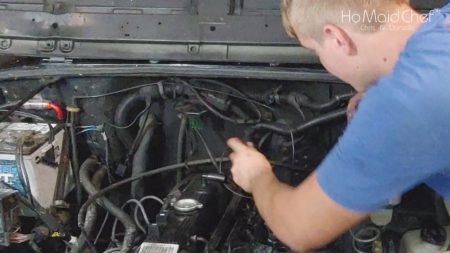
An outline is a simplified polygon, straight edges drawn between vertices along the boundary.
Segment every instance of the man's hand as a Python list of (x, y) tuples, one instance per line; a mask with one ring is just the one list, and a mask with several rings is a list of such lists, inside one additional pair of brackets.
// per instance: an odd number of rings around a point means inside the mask
[(231, 170), (233, 177), (234, 182), (247, 192), (252, 193), (255, 185), (259, 179), (266, 177), (266, 176), (273, 177), (272, 168), (270, 163), (265, 156), (258, 151), (253, 145), (252, 143), (243, 143), (240, 139), (236, 138), (232, 138), (228, 140), (228, 145), (233, 151), (230, 155), (230, 159), (232, 162), (232, 166)]
[(252, 193), (253, 198), (260, 214), (276, 236), (293, 250), (297, 252), (303, 252), (310, 249), (319, 248), (333, 240), (366, 217), (366, 214), (356, 213), (342, 207), (336, 203), (324, 192), (320, 186), (315, 173), (311, 174), (299, 187), (292, 187), (278, 181), (272, 171), (272, 167), (264, 155), (257, 151), (251, 143), (244, 143), (235, 137), (227, 142), (234, 152), (229, 156), (233, 164), (232, 171), (235, 182), (245, 190)]
[(349, 121), (352, 119), (354, 113), (358, 106), (359, 102), (363, 99), (365, 93), (361, 92), (359, 93), (358, 93), (350, 99), (350, 100), (347, 107), (347, 117)]

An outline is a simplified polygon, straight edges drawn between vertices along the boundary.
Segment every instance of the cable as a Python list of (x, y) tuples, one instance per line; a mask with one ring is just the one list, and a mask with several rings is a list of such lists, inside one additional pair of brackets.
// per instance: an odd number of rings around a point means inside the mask
[(217, 110), (205, 100), (195, 88), (194, 86), (193, 86), (189, 83), (183, 80), (179, 79), (177, 79), (177, 83), (178, 82), (185, 86), (189, 88), (193, 94), (199, 101), (202, 105), (206, 107), (211, 113), (220, 118), (226, 121), (236, 124), (256, 124), (260, 122), (262, 117), (261, 111), (257, 110), (256, 111), (258, 115), (258, 119), (256, 120), (238, 119), (234, 119), (227, 116), (223, 114)]
[(155, 83), (144, 84), (135, 86), (128, 88), (122, 89), (120, 90), (107, 93), (94, 95), (80, 96), (75, 96), (72, 98), (76, 100), (81, 99), (91, 99), (105, 97), (114, 95), (138, 89), (150, 86), (158, 85), (159, 82), (155, 82)]
[(157, 197), (157, 196), (150, 195), (145, 197), (144, 197), (139, 200), (140, 203), (142, 203), (147, 200), (153, 200), (161, 204), (162, 206), (164, 203), (162, 199)]
[(1, 122), (5, 121), (8, 117), (16, 111), (24, 104), (42, 91), (48, 87), (55, 84), (59, 82), (59, 78), (58, 80), (54, 80), (50, 82), (44, 84), (32, 91), (24, 98), (18, 102), (7, 111), (7, 113), (0, 118), (0, 122)]
[(16, 104), (20, 102), (18, 101), (14, 101), (0, 105), (0, 109), (6, 109), (16, 105)]
[[(212, 93), (224, 95), (228, 96), (245, 101), (265, 108), (271, 111), (272, 111), (275, 109), (270, 106), (260, 102), (252, 98), (248, 97), (243, 93), (236, 89), (240, 95), (233, 94), (228, 92), (221, 91), (207, 88), (195, 86), (196, 85), (190, 85), (197, 90), (202, 91), (206, 91)], [(172, 83), (169, 81), (165, 81), (165, 83), (170, 84), (176, 84), (176, 82)], [(230, 86), (227, 85), (228, 88), (235, 89)]]
[[(20, 111), (15, 111), (11, 114), (13, 114), (18, 116), (30, 118), (40, 122), (46, 123), (48, 125), (49, 129), (49, 141), (52, 141), (54, 138), (54, 128), (50, 122), (42, 117), (38, 115), (26, 112)], [(8, 110), (2, 109), (0, 109), (0, 112), (8, 112)], [(9, 116), (11, 116), (10, 114)]]
[(109, 253), (120, 252), (121, 249), (119, 248), (112, 248), (107, 250), (106, 250), (102, 253)]
[(228, 184), (225, 183), (223, 184), (226, 189), (232, 193), (240, 197), (248, 199), (252, 199), (252, 197), (250, 196), (245, 195), (233, 190)]
[[(12, 114), (19, 116), (30, 118), (40, 122), (46, 123), (48, 125), (49, 129), (49, 138), (48, 142), (50, 143), (54, 140), (55, 132), (54, 128), (50, 122), (51, 121), (49, 121), (38, 115), (26, 112), (20, 111), (14, 111)], [(0, 109), (0, 112), (7, 112), (7, 110)]]
[(206, 239), (202, 237), (194, 235), (190, 237), (191, 241), (196, 242), (194, 243), (199, 242), (200, 242), (204, 244), (204, 248), (203, 252), (205, 253), (209, 253), (209, 241)]
[[(89, 198), (87, 200), (82, 206), (78, 214), (78, 226), (83, 227), (84, 219), (87, 209), (87, 207), (95, 201), (100, 197), (111, 191), (116, 189), (123, 185), (139, 180), (145, 177), (155, 176), (154, 175), (168, 172), (183, 168), (187, 166), (199, 166), (208, 164), (212, 164), (211, 159), (204, 159), (200, 160), (192, 161), (184, 163), (180, 163), (166, 166), (143, 173), (137, 175), (114, 183), (100, 190)], [(229, 158), (216, 158), (214, 162), (230, 162)], [(281, 166), (285, 167), (290, 168), (289, 166), (285, 165), (281, 165), (274, 163), (272, 163), (276, 166)], [(298, 167), (293, 169), (298, 170)]]
[[(41, 117), (35, 114), (27, 113), (29, 112), (18, 111), (14, 111), (12, 114), (19, 116), (31, 118), (35, 120), (47, 123), (48, 121)], [(2, 109), (0, 109), (0, 112), (8, 112), (8, 110)], [(12, 115), (7, 116), (9, 117)]]
[[(203, 159), (201, 160), (192, 161), (185, 163), (175, 164), (166, 166), (143, 173), (137, 175), (117, 182), (110, 185), (104, 188), (93, 195), (89, 198), (87, 200), (82, 206), (78, 214), (78, 223), (79, 227), (84, 227), (84, 217), (87, 211), (87, 207), (95, 201), (100, 197), (111, 191), (116, 189), (121, 186), (143, 178), (152, 176), (158, 174), (178, 170), (176, 169), (184, 168), (186, 165), (191, 166), (198, 166), (212, 163), (210, 159)], [(219, 161), (229, 162), (229, 158), (224, 158), (222, 159), (215, 159), (217, 163)]]
[(99, 126), (95, 125), (89, 125), (85, 126), (76, 126), (76, 129), (83, 129), (92, 128), (96, 128)]
[[(147, 200), (153, 200), (157, 202), (162, 205), (164, 205), (164, 202), (159, 198), (155, 196), (151, 195), (149, 196), (147, 196), (140, 199), (139, 201), (143, 206), (143, 202)], [(140, 223), (138, 217), (138, 206), (137, 204), (134, 210), (134, 217), (137, 224)], [(142, 211), (145, 212), (145, 210)]]
[(261, 149), (265, 142), (271, 137), (272, 133), (270, 132), (267, 133), (261, 138), (260, 139), (257, 146), (258, 149)]
[(143, 109), (134, 119), (130, 124), (123, 126), (119, 126), (109, 122), (104, 122), (104, 124), (108, 125), (114, 128), (121, 129), (126, 129), (131, 127), (136, 124), (136, 123), (139, 119), (142, 116), (148, 111), (150, 110), (150, 106), (147, 107)]
[(22, 169), (25, 180), (26, 185), (29, 196), (30, 201), (31, 203), (34, 207), (36, 206), (33, 194), (31, 188), (31, 186), (28, 174), (27, 169), (25, 165), (24, 159), (23, 148), (23, 144), (24, 146), (23, 140), (18, 144), (19, 152), (19, 161), (21, 169)]
[[(142, 214), (147, 225), (151, 225), (150, 224), (148, 217), (145, 212), (145, 210), (143, 206), (138, 200), (134, 199), (131, 199), (127, 201), (121, 206), (122, 211), (127, 205), (132, 204), (134, 204), (141, 209)], [(118, 222), (118, 219), (116, 218), (113, 223), (111, 238), (111, 241), (115, 241), (116, 231), (117, 226)], [(147, 233), (147, 232), (140, 222), (139, 223), (136, 219), (136, 212), (135, 215), (135, 220), (136, 224), (141, 231), (145, 234)]]
[(75, 118), (76, 112), (71, 112), (69, 115), (69, 133), (71, 145), (71, 151), (72, 155), (71, 159), (72, 163), (72, 170), (73, 176), (75, 180), (75, 189), (77, 205), (77, 209), (81, 205), (82, 197), (82, 190), (79, 173), (80, 169), (78, 154), (78, 150), (77, 146), (75, 128), (76, 128), (75, 123)]
[[(226, 189), (231, 192), (231, 193), (243, 198), (250, 199), (253, 197), (246, 195), (245, 195), (238, 192), (232, 189), (229, 185), (224, 182), (223, 184)], [(224, 160), (223, 159), (225, 155), (229, 149), (230, 148), (227, 148), (222, 152), (221, 157), (219, 164), (219, 173), (223, 174), (222, 173), (222, 165)]]
[(356, 94), (353, 92), (349, 92), (351, 93), (336, 95), (333, 97), (328, 101), (322, 104), (316, 103), (312, 101), (306, 96), (302, 94), (297, 94), (297, 98), (295, 99), (296, 103), (299, 107), (302, 106), (314, 111), (321, 111), (333, 109), (337, 107), (342, 101), (345, 101), (350, 99)]
[(286, 128), (271, 124), (261, 123), (255, 126), (252, 130), (262, 130), (271, 131), (281, 135), (288, 135), (295, 134), (293, 135), (299, 134), (309, 129), (331, 121), (346, 117), (346, 109), (342, 109), (337, 111), (325, 114), (317, 117), (309, 121), (302, 124), (294, 129), (286, 129)]
[(97, 251), (95, 247), (90, 240), (89, 237), (86, 232), (84, 228), (80, 228), (81, 235), (82, 235), (87, 239), (85, 240), (87, 244), (91, 249), (93, 253), (97, 253)]
[[(194, 84), (200, 84), (202, 83), (216, 85), (230, 90), (233, 92), (238, 94), (241, 98), (242, 100), (244, 97), (244, 101), (246, 101), (251, 104), (254, 108), (253, 108), (257, 114), (259, 118), (260, 121), (262, 116), (260, 109), (255, 105), (255, 102), (251, 100), (253, 99), (248, 98), (246, 94), (245, 94), (239, 90), (225, 83), (216, 80), (208, 79), (191, 79), (190, 82)], [(229, 93), (228, 96), (233, 95), (232, 93)], [(194, 88), (197, 86), (193, 86)]]
[(79, 135), (84, 133), (93, 132), (97, 131), (97, 128), (87, 128), (85, 129), (84, 129), (76, 133), (76, 135)]
[(201, 87), (193, 86), (196, 90), (207, 91), (213, 93), (225, 95), (238, 99), (249, 102), (254, 104), (265, 108), (271, 111), (272, 111), (275, 109), (270, 106), (260, 102), (254, 99), (246, 97), (238, 96), (240, 95), (231, 94), (226, 92), (210, 89)]
[(100, 227), (99, 231), (98, 231), (94, 241), (93, 243), (95, 246), (97, 242), (101, 235), (101, 233), (102, 233), (107, 221), (109, 217), (109, 212), (106, 212), (105, 217), (103, 221), (101, 226)]
[(105, 131), (103, 131), (102, 134), (105, 144), (105, 158), (106, 168), (108, 179), (109, 184), (111, 184), (113, 182), (113, 178), (111, 170), (110, 159), (110, 146), (109, 139)]
[(207, 143), (205, 138), (201, 132), (196, 128), (193, 128), (193, 129), (196, 133), (200, 139), (200, 140), (204, 146), (205, 149), (207, 153), (209, 158), (210, 158), (211, 162), (216, 169), (220, 174), (221, 170), (214, 158), (214, 155), (213, 155), (211, 150)]
[(16, 155), (15, 160), (16, 158), (16, 164), (22, 184), (25, 190), (28, 195), (28, 198), (31, 204), (35, 209), (36, 207), (36, 203), (35, 205), (33, 194), (31, 190), (30, 182), (26, 168), (24, 163), (23, 154), (23, 148), (24, 142), (23, 138), (19, 138), (17, 142), (16, 151)]

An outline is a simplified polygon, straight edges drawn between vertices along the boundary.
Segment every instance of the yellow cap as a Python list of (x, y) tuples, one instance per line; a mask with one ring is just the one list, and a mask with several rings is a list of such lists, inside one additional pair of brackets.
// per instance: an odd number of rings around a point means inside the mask
[(67, 106), (66, 109), (68, 112), (73, 113), (79, 113), (81, 109), (79, 107), (73, 106)]

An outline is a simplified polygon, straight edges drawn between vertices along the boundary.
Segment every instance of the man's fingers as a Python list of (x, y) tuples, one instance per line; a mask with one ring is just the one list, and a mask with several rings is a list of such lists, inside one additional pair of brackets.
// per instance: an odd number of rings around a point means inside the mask
[(252, 142), (247, 142), (247, 146), (251, 148), (255, 148), (254, 143)]
[(244, 150), (248, 148), (247, 145), (242, 142), (239, 138), (230, 138), (227, 142), (228, 146), (235, 152), (239, 152)]

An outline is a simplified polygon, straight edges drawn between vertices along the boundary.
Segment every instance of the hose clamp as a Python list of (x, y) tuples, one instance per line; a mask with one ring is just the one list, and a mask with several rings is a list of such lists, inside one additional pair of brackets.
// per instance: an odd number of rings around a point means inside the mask
[(163, 98), (165, 100), (169, 99), (168, 98), (165, 94), (163, 84), (161, 81), (157, 83), (158, 91), (160, 94), (161, 98)]

